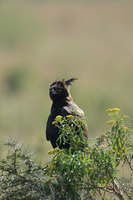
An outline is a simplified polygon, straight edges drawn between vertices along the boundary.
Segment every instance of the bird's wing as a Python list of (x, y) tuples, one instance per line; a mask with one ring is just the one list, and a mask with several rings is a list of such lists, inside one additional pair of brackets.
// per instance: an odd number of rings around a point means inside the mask
[(87, 125), (86, 121), (84, 117), (85, 117), (83, 110), (81, 109), (73, 102), (73, 103), (68, 106), (64, 106), (63, 108), (67, 113), (68, 114), (73, 114), (71, 113), (76, 112), (76, 116), (77, 115), (82, 118), (83, 118), (83, 120), (85, 124), (85, 125), (82, 126), (83, 131), (83, 135), (87, 138), (88, 138)]
[(75, 111), (77, 114), (78, 115), (81, 117), (84, 117), (84, 113), (82, 109), (80, 109), (73, 101), (73, 103), (63, 107), (64, 111), (68, 112), (67, 113), (67, 114), (71, 114)]

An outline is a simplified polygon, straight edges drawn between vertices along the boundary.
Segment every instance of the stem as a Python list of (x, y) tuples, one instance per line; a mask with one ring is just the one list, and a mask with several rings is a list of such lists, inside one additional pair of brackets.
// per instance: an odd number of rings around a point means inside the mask
[[(118, 190), (116, 191), (113, 187), (113, 190), (118, 198), (121, 200), (126, 200), (124, 196), (123, 192), (120, 188), (117, 182), (116, 181), (115, 179), (113, 182), (114, 187)], [(117, 191), (118, 191), (118, 192), (117, 193)]]

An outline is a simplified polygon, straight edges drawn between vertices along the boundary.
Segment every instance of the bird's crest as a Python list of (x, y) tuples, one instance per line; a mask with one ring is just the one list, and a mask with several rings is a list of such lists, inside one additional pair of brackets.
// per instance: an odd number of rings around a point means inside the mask
[[(77, 78), (73, 78), (75, 77), (71, 78), (65, 81), (65, 82), (67, 85), (68, 86), (72, 85), (72, 82), (76, 80), (77, 80)], [(64, 80), (63, 79), (63, 81), (64, 81)]]

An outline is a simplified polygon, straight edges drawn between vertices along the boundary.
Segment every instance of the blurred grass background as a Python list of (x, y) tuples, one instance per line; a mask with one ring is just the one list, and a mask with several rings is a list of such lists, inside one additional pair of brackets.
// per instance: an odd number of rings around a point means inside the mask
[(45, 160), (46, 162), (49, 158), (47, 152), (51, 147), (50, 143), (46, 141), (45, 136), (46, 121), (50, 112), (51, 102), (48, 92), (49, 85), (55, 80), (65, 78), (77, 77), (80, 79), (74, 83), (71, 89), (71, 92), (74, 100), (85, 112), (87, 120), (89, 133), (89, 137), (93, 138), (104, 131), (106, 126), (105, 122), (108, 118), (105, 109), (112, 107), (119, 107), (125, 114), (129, 115), (132, 123), (133, 115), (133, 94), (132, 90), (133, 84), (133, 14), (132, 10), (133, 6), (133, 1), (104, 1), (100, 0), (90, 1), (63, 1), (25, 0), (22, 1), (18, 0), (1, 0), (0, 3), (0, 139), (3, 144), (8, 138), (16, 137), (32, 151), (36, 152), (37, 161)]

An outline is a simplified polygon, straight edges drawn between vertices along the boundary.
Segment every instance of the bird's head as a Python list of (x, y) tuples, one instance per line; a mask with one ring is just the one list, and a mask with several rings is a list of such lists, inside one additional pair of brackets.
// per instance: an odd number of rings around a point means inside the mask
[(69, 79), (65, 81), (64, 79), (61, 81), (55, 81), (50, 85), (49, 92), (50, 96), (53, 101), (68, 98), (66, 97), (70, 97), (70, 90), (69, 92), (70, 85), (71, 85), (73, 81), (77, 80), (77, 78), (73, 78)]

